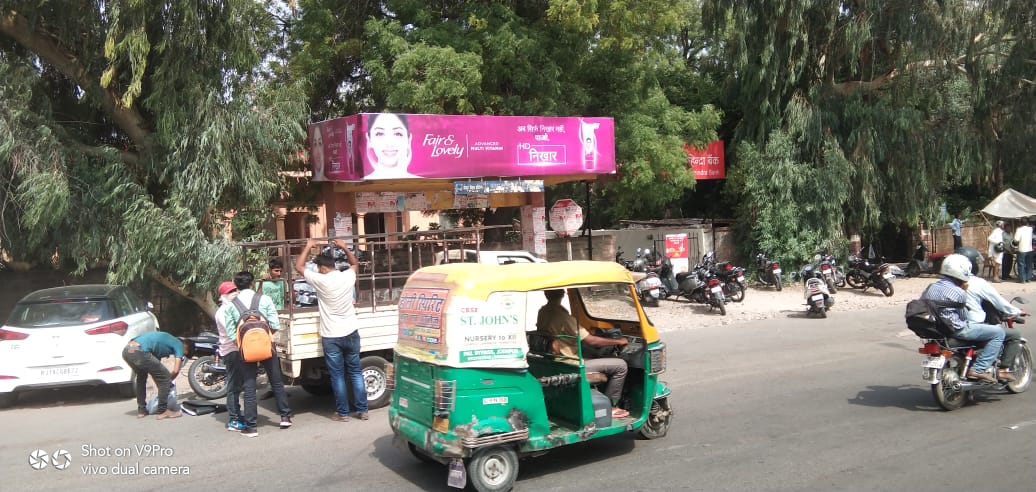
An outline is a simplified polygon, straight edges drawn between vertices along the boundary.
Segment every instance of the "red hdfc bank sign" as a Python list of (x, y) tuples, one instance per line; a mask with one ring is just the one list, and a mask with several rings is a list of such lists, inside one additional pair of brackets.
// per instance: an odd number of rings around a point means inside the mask
[(688, 157), (688, 164), (693, 169), (696, 180), (725, 179), (724, 143), (720, 140), (710, 142), (705, 148), (697, 148), (687, 144), (683, 145)]

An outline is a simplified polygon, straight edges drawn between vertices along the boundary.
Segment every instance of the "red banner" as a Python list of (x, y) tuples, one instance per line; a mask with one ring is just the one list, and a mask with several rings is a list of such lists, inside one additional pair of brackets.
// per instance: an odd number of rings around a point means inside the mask
[(697, 148), (685, 143), (684, 148), (688, 156), (688, 165), (693, 169), (696, 180), (725, 179), (725, 170), (724, 145), (723, 141), (718, 140), (710, 142), (704, 149)]

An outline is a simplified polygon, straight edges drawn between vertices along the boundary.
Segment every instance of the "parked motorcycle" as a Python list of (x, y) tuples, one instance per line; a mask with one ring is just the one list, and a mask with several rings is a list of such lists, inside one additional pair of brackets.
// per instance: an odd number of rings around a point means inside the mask
[(225, 397), (227, 393), (227, 370), (218, 353), (218, 335), (206, 332), (198, 336), (185, 338), (186, 356), (195, 359), (189, 367), (187, 375), (190, 386), (199, 397), (212, 400)]
[(829, 290), (827, 282), (821, 278), (815, 277), (806, 279), (804, 294), (807, 307), (807, 317), (816, 314), (823, 318), (827, 318), (827, 312), (834, 303), (834, 299)]
[[(1025, 339), (1021, 339), (1021, 346), (1012, 366), (1014, 382), (996, 382), (967, 380), (966, 375), (977, 352), (984, 346), (983, 342), (966, 341), (946, 336), (936, 328), (934, 322), (925, 322), (918, 318), (908, 316), (907, 325), (921, 340), (923, 344), (917, 351), (925, 357), (922, 362), (922, 379), (931, 386), (932, 394), (939, 406), (948, 411), (960, 408), (978, 392), (1005, 390), (1009, 393), (1016, 394), (1026, 391), (1032, 379), (1032, 355)], [(1021, 317), (1005, 317), (1002, 321), (1009, 328), (1015, 324), (1025, 322)], [(992, 368), (995, 374), (1000, 365), (995, 361)]]
[(773, 285), (777, 291), (781, 291), (783, 287), (782, 280), (782, 271), (779, 261), (769, 259), (769, 253), (765, 251), (757, 252), (755, 259), (756, 263), (756, 278), (757, 282), (768, 286)]
[(846, 282), (850, 287), (864, 290), (865, 292), (867, 288), (873, 287), (879, 290), (887, 297), (893, 296), (894, 290), (891, 282), (894, 276), (888, 263), (875, 264), (871, 263), (867, 260), (856, 255), (850, 255), (848, 263), (848, 270), (846, 273)]
[(741, 302), (744, 300), (747, 287), (743, 267), (734, 266), (730, 261), (715, 264), (714, 271), (722, 286), (725, 296), (734, 302)]
[(710, 311), (717, 308), (722, 316), (726, 314), (725, 304), (726, 300), (720, 280), (716, 276), (711, 270), (703, 265), (697, 265), (689, 272), (682, 272), (674, 275), (672, 281), (677, 286), (676, 290), (669, 293), (671, 295), (684, 297), (690, 301), (710, 305)]
[(620, 246), (617, 250), (615, 257), (615, 261), (631, 271), (634, 280), (637, 293), (642, 305), (649, 306), (658, 306), (659, 300), (661, 296), (662, 282), (657, 274), (648, 270), (646, 255), (642, 249), (638, 248), (637, 253), (637, 259), (633, 261), (628, 261), (623, 258), (623, 252)]

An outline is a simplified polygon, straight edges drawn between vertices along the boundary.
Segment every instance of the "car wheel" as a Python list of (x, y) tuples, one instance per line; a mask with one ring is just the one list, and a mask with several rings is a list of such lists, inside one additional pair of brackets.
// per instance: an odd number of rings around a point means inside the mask
[(0, 408), (4, 408), (9, 407), (15, 404), (18, 397), (17, 393), (13, 392), (9, 392), (7, 393), (0, 393)]

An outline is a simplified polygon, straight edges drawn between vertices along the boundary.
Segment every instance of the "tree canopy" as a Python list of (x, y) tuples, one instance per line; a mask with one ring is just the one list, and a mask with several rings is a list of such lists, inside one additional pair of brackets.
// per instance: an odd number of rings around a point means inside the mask
[[(594, 227), (613, 225), (620, 219), (680, 215), (700, 197), (683, 146), (724, 138), (729, 152), (725, 199), (744, 227), (745, 248), (763, 247), (788, 258), (804, 258), (818, 247), (839, 249), (848, 234), (929, 221), (952, 189), (992, 195), (1008, 184), (1028, 193), (1036, 192), (1032, 161), (1036, 131), (1036, 10), (1025, 0), (692, 1), (550, 0), (465, 1), (225, 0), (220, 2), (116, 0), (68, 2), (0, 0), (0, 244), (9, 258), (36, 263), (60, 261), (81, 271), (94, 264), (107, 264), (111, 281), (126, 282), (151, 277), (212, 310), (209, 292), (241, 262), (233, 241), (259, 234), (273, 202), (298, 194), (304, 165), (305, 123), (360, 112), (386, 111), (459, 114), (610, 116), (616, 121), (618, 176), (593, 187)], [(582, 184), (571, 184), (552, 191), (582, 197)]]
[(303, 141), (308, 113), (301, 84), (274, 84), (263, 74), (265, 57), (276, 48), (275, 22), (263, 5), (250, 0), (149, 2), (128, 0), (67, 2), (0, 1), (0, 135), (0, 209), (3, 219), (0, 242), (12, 258), (45, 263), (56, 257), (81, 271), (98, 262), (108, 263), (110, 281), (125, 282), (151, 277), (212, 310), (209, 293), (216, 282), (240, 266), (239, 251), (225, 235), (230, 210), (265, 209), (283, 186), (279, 172), (292, 166)]

